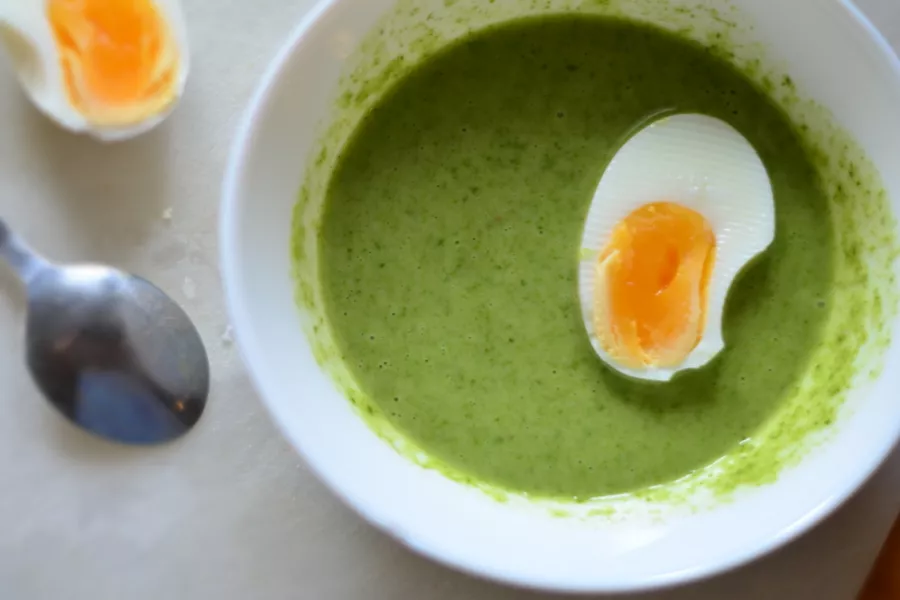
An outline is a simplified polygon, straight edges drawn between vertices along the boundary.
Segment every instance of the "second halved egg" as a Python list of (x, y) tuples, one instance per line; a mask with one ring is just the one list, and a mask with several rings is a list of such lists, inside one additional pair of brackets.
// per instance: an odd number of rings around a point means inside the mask
[(85, 132), (104, 140), (124, 139), (146, 131), (162, 121), (174, 107), (183, 92), (189, 64), (186, 27), (179, 0), (0, 0), (0, 37), (6, 46), (19, 79), (34, 104), (63, 127), (78, 132)]
[(597, 189), (585, 222), (579, 277), (579, 290), (582, 312), (591, 342), (600, 357), (618, 372), (637, 378), (667, 382), (677, 371), (704, 366), (724, 348), (722, 321), (728, 290), (743, 267), (772, 243), (775, 231), (774, 203), (771, 185), (765, 167), (749, 142), (730, 125), (706, 115), (687, 114), (668, 117), (650, 124), (625, 143), (608, 166)]

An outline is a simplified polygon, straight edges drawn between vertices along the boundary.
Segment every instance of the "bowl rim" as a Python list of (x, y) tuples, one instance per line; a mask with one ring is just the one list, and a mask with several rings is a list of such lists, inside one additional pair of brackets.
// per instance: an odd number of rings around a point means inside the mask
[[(253, 320), (242, 298), (243, 283), (238, 265), (237, 240), (241, 199), (239, 194), (257, 123), (269, 104), (273, 90), (301, 41), (340, 0), (318, 0), (293, 28), (265, 69), (240, 117), (231, 142), (221, 191), (218, 228), (219, 242), (219, 259), (227, 313), (233, 328), (235, 342), (251, 381), (264, 406), (278, 429), (321, 482), (347, 506), (374, 526), (416, 553), (440, 564), (469, 575), (522, 589), (579, 594), (648, 592), (675, 587), (721, 575), (752, 562), (782, 547), (806, 533), (833, 513), (860, 489), (886, 461), (900, 439), (900, 420), (895, 424), (892, 436), (887, 436), (878, 451), (871, 453), (835, 493), (823, 498), (800, 518), (764, 543), (734, 552), (718, 561), (649, 578), (641, 584), (611, 581), (603, 585), (585, 585), (562, 581), (549, 582), (546, 578), (514, 576), (456, 556), (445, 556), (440, 549), (420, 544), (413, 538), (398, 535), (389, 524), (389, 516), (378, 512), (362, 498), (349, 495), (297, 435), (287, 427), (278, 403), (270, 400), (275, 391), (265, 379), (257, 363), (263, 358), (248, 343)], [(900, 82), (900, 59), (884, 36), (851, 0), (831, 0), (833, 4), (844, 11), (848, 27), (855, 27), (865, 35), (896, 79)]]

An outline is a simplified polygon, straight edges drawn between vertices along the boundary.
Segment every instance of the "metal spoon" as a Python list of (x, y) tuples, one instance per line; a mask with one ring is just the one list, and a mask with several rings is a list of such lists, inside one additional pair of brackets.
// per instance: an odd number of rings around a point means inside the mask
[(35, 383), (51, 403), (74, 424), (98, 436), (128, 444), (154, 444), (177, 438), (195, 425), (204, 410), (209, 391), (209, 362), (202, 340), (186, 313), (170, 298), (146, 280), (101, 265), (55, 266), (29, 249), (0, 218), (0, 256), (12, 267), (27, 290), (28, 310), (26, 337), (27, 363)]

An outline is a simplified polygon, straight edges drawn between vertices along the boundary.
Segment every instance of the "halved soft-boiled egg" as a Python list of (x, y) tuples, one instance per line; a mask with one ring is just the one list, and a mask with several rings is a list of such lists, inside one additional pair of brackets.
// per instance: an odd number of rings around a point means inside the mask
[(774, 195), (766, 169), (753, 147), (737, 130), (721, 120), (699, 114), (682, 114), (656, 120), (628, 140), (616, 154), (600, 181), (586, 219), (579, 272), (579, 292), (583, 317), (591, 342), (599, 356), (615, 370), (635, 378), (666, 382), (680, 370), (702, 367), (723, 349), (722, 319), (728, 291), (744, 266), (773, 242), (775, 230)]
[(85, 132), (104, 140), (125, 139), (146, 131), (158, 124), (171, 112), (183, 92), (189, 64), (186, 28), (180, 0), (0, 0), (0, 34), (19, 79), (30, 98), (42, 111), (65, 128), (78, 132)]

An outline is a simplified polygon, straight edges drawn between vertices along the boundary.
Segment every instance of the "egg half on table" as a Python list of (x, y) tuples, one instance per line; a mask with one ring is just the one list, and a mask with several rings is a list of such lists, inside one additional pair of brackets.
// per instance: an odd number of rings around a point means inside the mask
[(182, 94), (187, 76), (189, 60), (185, 21), (179, 0), (0, 0), (0, 35), (17, 76), (29, 97), (39, 109), (66, 129), (86, 133), (106, 141), (126, 139), (147, 131), (162, 121), (174, 108)]
[(722, 321), (728, 291), (743, 267), (772, 243), (776, 229), (773, 194), (768, 174), (756, 151), (740, 133), (721, 120), (698, 114), (681, 114), (657, 120), (629, 139), (615, 155), (600, 181), (586, 218), (579, 269), (579, 291), (582, 313), (592, 345), (600, 357), (615, 370), (635, 378), (665, 382), (681, 370), (702, 367), (724, 348)]

